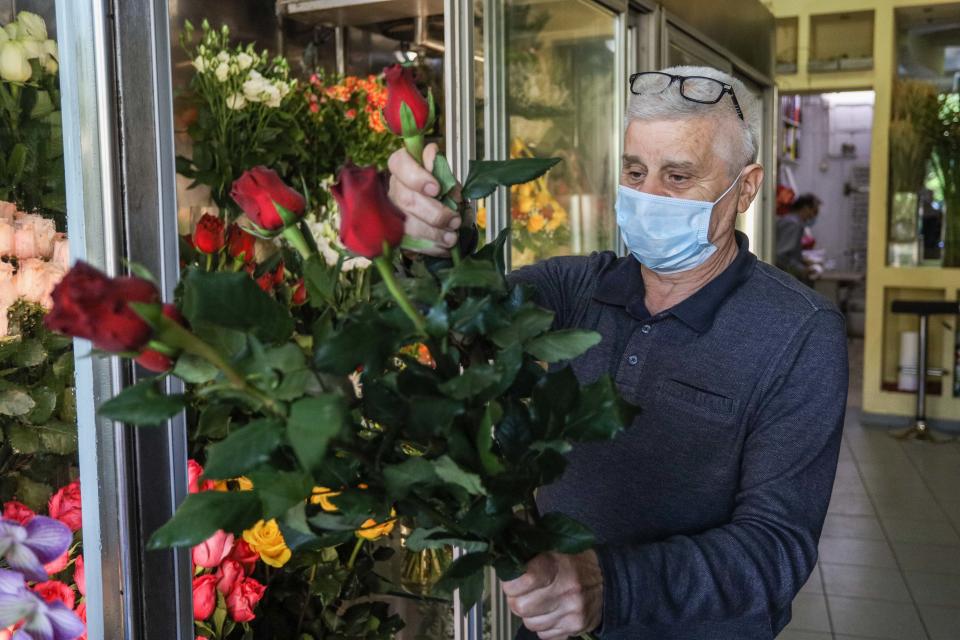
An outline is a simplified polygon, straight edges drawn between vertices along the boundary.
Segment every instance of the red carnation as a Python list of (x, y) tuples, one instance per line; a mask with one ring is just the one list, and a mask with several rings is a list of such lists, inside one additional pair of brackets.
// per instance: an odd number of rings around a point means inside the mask
[(418, 131), (422, 133), (428, 124), (430, 109), (429, 103), (419, 91), (414, 81), (412, 69), (398, 64), (384, 69), (384, 74), (386, 82), (387, 101), (382, 113), (391, 132), (398, 136), (403, 135), (401, 113), (401, 105), (406, 104), (410, 109), (414, 117)]
[(255, 245), (256, 237), (242, 229), (239, 225), (234, 224), (229, 227), (227, 234), (227, 246), (229, 255), (233, 258), (241, 260), (246, 263), (252, 262), (255, 257)]
[(341, 215), (340, 236), (345, 247), (354, 253), (369, 258), (374, 258), (382, 255), (384, 243), (391, 247), (399, 246), (404, 234), (404, 214), (392, 203), (387, 194), (386, 174), (381, 174), (373, 167), (360, 168), (348, 163), (340, 172), (338, 182), (330, 189), (339, 206)]
[(285, 224), (277, 208), (277, 204), (287, 210), (298, 220), (303, 214), (306, 204), (303, 196), (285, 184), (276, 172), (263, 166), (258, 166), (243, 173), (233, 184), (231, 196), (251, 220), (260, 227), (271, 231), (283, 228)]
[(86, 263), (78, 262), (52, 291), (53, 308), (44, 321), (46, 328), (68, 335), (90, 340), (96, 348), (113, 353), (121, 352), (140, 351), (150, 338), (153, 329), (127, 304), (132, 302), (147, 303), (159, 303), (160, 297), (157, 288), (146, 280), (134, 277), (111, 278)]
[(192, 236), (193, 243), (197, 250), (205, 254), (215, 254), (219, 252), (225, 244), (225, 236), (224, 232), (225, 226), (224, 221), (218, 216), (207, 213), (204, 213), (199, 220)]

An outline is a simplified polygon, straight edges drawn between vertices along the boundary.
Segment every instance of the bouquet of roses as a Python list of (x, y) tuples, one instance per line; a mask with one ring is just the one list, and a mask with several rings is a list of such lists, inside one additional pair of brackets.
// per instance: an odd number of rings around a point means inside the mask
[(47, 516), (37, 514), (23, 503), (13, 500), (4, 503), (0, 529), (0, 558), (4, 558), (8, 568), (0, 568), (0, 640), (86, 640), (86, 588), (83, 556), (80, 543), (81, 515), (79, 482), (74, 481), (58, 490), (49, 500)]
[[(504, 234), (475, 255), (462, 256), (455, 249), (449, 261), (400, 260), (395, 250), (403, 243), (404, 218), (387, 197), (384, 176), (374, 169), (346, 166), (331, 192), (341, 208), (340, 240), (349, 251), (372, 261), (378, 277), (366, 297), (345, 308), (336, 306), (341, 284), (299, 228), (303, 200), (278, 187), (276, 173), (244, 174), (233, 187), (234, 198), (252, 221), (289, 245), (287, 267), (304, 279), (306, 300), (296, 313), (241, 271), (187, 268), (176, 305), (162, 304), (156, 286), (141, 277), (111, 279), (79, 263), (56, 289), (48, 326), (90, 340), (101, 350), (133, 356), (157, 351), (165, 367), (192, 384), (185, 395), (163, 395), (153, 379), (137, 383), (100, 407), (101, 415), (137, 425), (158, 424), (189, 406), (201, 424), (227, 423), (225, 438), (207, 447), (204, 480), (248, 479), (248, 490), (192, 492), (172, 520), (152, 535), (153, 547), (197, 545), (216, 535), (238, 534), (272, 520), (294, 558), (336, 553), (334, 565), (350, 569), (333, 575), (332, 599), (321, 615), (341, 619), (340, 637), (365, 637), (382, 630), (383, 612), (371, 609), (382, 586), (373, 571), (382, 551), (367, 540), (389, 531), (400, 518), (410, 525), (406, 546), (414, 551), (456, 545), (467, 551), (446, 570), (441, 589), (458, 588), (467, 606), (481, 595), (484, 567), (494, 565), (502, 578), (516, 577), (529, 559), (544, 551), (580, 552), (593, 542), (588, 529), (560, 514), (538, 515), (533, 492), (558, 477), (566, 465), (564, 455), (574, 443), (614, 437), (630, 416), (607, 377), (581, 388), (569, 367), (558, 366), (597, 344), (600, 336), (587, 330), (551, 330), (554, 315), (533, 303), (531, 293), (506, 281), (503, 258)], [(383, 113), (384, 121), (416, 157), (422, 156), (424, 131), (433, 124), (433, 100), (418, 93), (407, 70), (397, 68)], [(527, 158), (474, 164), (461, 189), (464, 198), (479, 200), (498, 188), (537, 179), (556, 161)], [(438, 198), (455, 209), (454, 178), (444, 157), (438, 155), (432, 170), (442, 187)], [(320, 579), (312, 570), (307, 577), (308, 589), (317, 589)]]

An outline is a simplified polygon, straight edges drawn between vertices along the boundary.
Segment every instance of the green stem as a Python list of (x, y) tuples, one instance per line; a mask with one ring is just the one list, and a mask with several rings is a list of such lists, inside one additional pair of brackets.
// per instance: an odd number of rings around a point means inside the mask
[(295, 248), (304, 260), (311, 258), (313, 254), (300, 229), (295, 223), (284, 227), (282, 234), (287, 241)]
[(454, 266), (459, 266), (461, 262), (461, 256), (459, 250), (459, 246), (454, 246), (451, 250), (451, 256)]
[(209, 272), (212, 270), (212, 254), (207, 253), (209, 254), (206, 254), (206, 271)]
[(374, 258), (374, 262), (389, 291), (396, 301), (398, 305), (410, 319), (416, 328), (418, 333), (423, 336), (427, 336), (426, 326), (426, 322), (422, 315), (414, 308), (409, 298), (406, 294), (399, 286), (394, 276), (392, 264), (386, 254)]
[(355, 545), (350, 556), (346, 567), (348, 571), (352, 571), (360, 551), (364, 543), (365, 542), (363, 538), (358, 537)]
[(425, 145), (424, 136), (422, 135), (418, 135), (414, 136), (403, 138), (404, 145), (410, 155), (415, 159), (418, 164), (423, 164), (423, 153)]

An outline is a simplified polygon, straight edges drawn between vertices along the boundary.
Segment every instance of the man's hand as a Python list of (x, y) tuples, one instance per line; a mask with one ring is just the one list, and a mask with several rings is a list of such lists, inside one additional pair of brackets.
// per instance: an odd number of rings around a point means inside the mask
[(541, 640), (564, 640), (569, 637), (592, 631), (600, 625), (602, 613), (603, 581), (598, 559), (595, 552), (591, 550), (577, 555), (550, 553), (539, 555), (528, 563), (526, 574), (502, 585), (503, 591), (514, 614), (523, 619), (524, 627), (538, 635)]
[[(391, 174), (389, 189), (389, 197), (399, 209), (406, 214), (405, 233), (413, 238), (427, 240), (435, 245), (433, 249), (421, 249), (421, 253), (436, 256), (446, 256), (458, 240), (457, 229), (463, 224), (458, 212), (451, 210), (435, 199), (439, 191), (439, 184), (427, 168), (432, 168), (438, 149), (436, 144), (430, 144), (424, 150), (422, 166), (415, 161), (403, 147), (390, 156), (388, 163)], [(453, 195), (455, 200), (459, 200), (459, 187), (455, 187)]]

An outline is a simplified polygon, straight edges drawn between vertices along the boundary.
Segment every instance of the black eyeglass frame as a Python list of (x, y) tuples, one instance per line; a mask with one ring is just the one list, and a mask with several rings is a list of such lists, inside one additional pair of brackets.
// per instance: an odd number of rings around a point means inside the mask
[[(641, 76), (664, 76), (670, 78), (670, 82), (661, 92), (670, 88), (675, 82), (679, 81), (679, 89), (681, 96), (685, 99), (696, 103), (705, 104), (716, 104), (722, 99), (725, 94), (729, 94), (732, 100), (737, 114), (741, 120), (745, 120), (742, 110), (736, 97), (735, 92), (732, 86), (717, 79), (703, 76), (680, 76), (657, 71), (648, 71), (633, 73), (629, 78), (629, 87), (631, 92), (635, 95), (641, 95), (641, 92), (633, 90), (634, 81)], [(691, 97), (685, 94), (683, 88), (685, 82), (690, 79), (707, 80), (717, 84), (722, 88), (716, 99), (712, 100), (703, 100)]]

